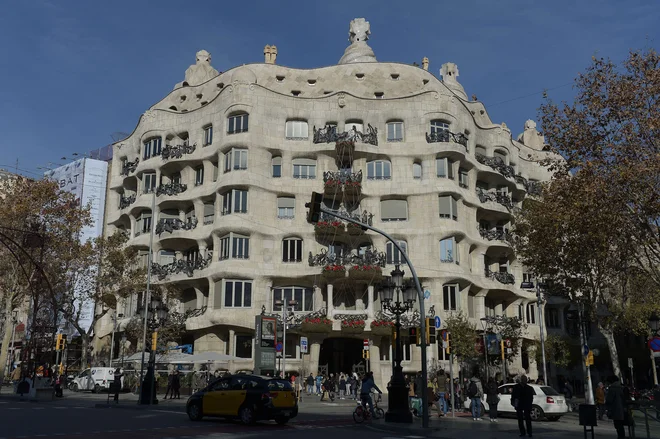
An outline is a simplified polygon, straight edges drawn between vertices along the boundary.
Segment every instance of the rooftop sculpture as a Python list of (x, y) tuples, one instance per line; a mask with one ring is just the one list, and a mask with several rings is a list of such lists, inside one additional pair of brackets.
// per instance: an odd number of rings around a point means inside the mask
[(375, 55), (372, 49), (368, 46), (366, 42), (369, 38), (370, 32), (370, 23), (363, 18), (356, 18), (350, 22), (349, 33), (349, 40), (351, 44), (345, 51), (338, 64), (343, 64), (365, 62), (377, 62)]

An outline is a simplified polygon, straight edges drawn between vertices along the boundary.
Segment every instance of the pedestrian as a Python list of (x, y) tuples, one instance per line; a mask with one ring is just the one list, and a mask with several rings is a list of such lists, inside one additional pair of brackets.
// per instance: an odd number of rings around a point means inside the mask
[(345, 399), (346, 391), (346, 384), (347, 386), (346, 380), (344, 375), (343, 374), (340, 376), (339, 385), (339, 399), (341, 400)]
[(172, 389), (173, 377), (174, 376), (173, 371), (169, 371), (167, 378), (167, 385), (166, 392), (163, 399), (167, 399), (169, 394), (171, 400), (172, 399), (173, 393)]
[(498, 422), (497, 415), (497, 408), (500, 398), (498, 392), (498, 388), (497, 384), (492, 376), (488, 381), (486, 388), (486, 401), (489, 406), (489, 414), (490, 422)]
[(119, 400), (119, 394), (122, 388), (121, 381), (123, 374), (120, 369), (121, 368), (116, 368), (114, 372), (113, 388), (114, 390), (114, 400), (117, 404)]
[(315, 380), (314, 379), (313, 375), (310, 373), (310, 374), (306, 381), (307, 387), (307, 395), (309, 396), (313, 393)]
[(323, 380), (323, 378), (322, 374), (318, 373), (316, 377), (316, 394), (317, 396), (321, 394), (321, 388)]
[(368, 372), (363, 379), (361, 388), (360, 393), (360, 397), (363, 408), (364, 407), (368, 406), (373, 419), (375, 419), (375, 414), (373, 402), (371, 395), (372, 391), (377, 391), (380, 395), (382, 392), (375, 383), (373, 375), (373, 372)]
[(17, 391), (18, 384), (21, 380), (22, 376), (22, 369), (20, 366), (16, 366), (12, 372), (11, 375), (11, 379), (13, 386), (14, 392), (16, 395)]
[(329, 378), (327, 378), (325, 382), (324, 381), (323, 386), (325, 390), (322, 395), (321, 400), (322, 401), (324, 401), (324, 397), (325, 397), (327, 392), (327, 394), (328, 398), (332, 401), (334, 401), (335, 394), (334, 396), (335, 387), (333, 379), (333, 375), (331, 374)]
[(351, 396), (351, 376), (348, 372), (345, 376), (346, 382), (346, 393), (345, 391), (346, 398), (350, 398)]
[(566, 402), (569, 408), (569, 411), (573, 411), (572, 399), (573, 397), (573, 388), (571, 384), (569, 382), (566, 378), (563, 387), (563, 392), (565, 396)]
[(296, 375), (296, 388), (297, 398), (298, 402), (302, 402), (302, 396), (304, 389), (304, 381), (301, 375)]
[(176, 370), (173, 375), (172, 382), (172, 395), (171, 399), (173, 398), (180, 399), (180, 388), (181, 384), (180, 375), (178, 370)]
[(515, 385), (511, 396), (512, 404), (516, 410), (520, 435), (522, 438), (526, 433), (531, 439), (532, 435), (531, 412), (533, 402), (534, 390), (528, 384), (527, 377), (523, 375), (520, 379), (519, 383)]
[(471, 400), (471, 406), (472, 416), (474, 421), (481, 421), (481, 399), (483, 396), (483, 388), (479, 377), (476, 375), (470, 379), (467, 391), (467, 395)]
[(599, 382), (595, 391), (595, 400), (597, 408), (598, 416), (598, 420), (602, 420), (605, 410), (605, 390), (603, 382)]
[(606, 398), (606, 402), (609, 419), (613, 420), (614, 427), (617, 433), (617, 439), (625, 439), (625, 431), (624, 427), (625, 423), (625, 409), (626, 411), (624, 393), (618, 377), (614, 376), (612, 379), (612, 384), (609, 386)]

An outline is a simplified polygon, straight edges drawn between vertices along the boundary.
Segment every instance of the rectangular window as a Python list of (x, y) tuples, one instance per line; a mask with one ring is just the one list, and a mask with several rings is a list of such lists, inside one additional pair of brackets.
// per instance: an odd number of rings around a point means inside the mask
[(245, 149), (233, 149), (225, 153), (225, 163), (224, 172), (230, 172), (233, 170), (247, 170), (247, 165), (248, 151)]
[(536, 324), (536, 307), (535, 305), (531, 303), (527, 305), (526, 310), (526, 322), (529, 324)]
[(234, 189), (223, 194), (223, 204), (222, 215), (227, 215), (233, 213), (247, 213), (248, 209), (248, 192), (249, 191), (245, 190)]
[(138, 232), (136, 235), (145, 233), (149, 233), (151, 232), (152, 216), (151, 212), (147, 212), (149, 213), (142, 213), (140, 217), (140, 219), (138, 223)]
[(143, 180), (144, 184), (143, 186), (144, 192), (145, 194), (150, 193), (154, 191), (156, 187), (156, 174), (154, 173), (147, 173), (143, 174)]
[(294, 159), (293, 162), (293, 178), (300, 179), (316, 179), (316, 160), (310, 159)]
[(457, 203), (456, 199), (451, 196), (447, 195), (448, 196), (439, 196), (439, 214), (440, 218), (450, 218), (454, 220), (458, 220)]
[(252, 353), (253, 335), (241, 335), (237, 334), (235, 337), (235, 356), (238, 358), (245, 358), (249, 359), (252, 358)]
[(203, 146), (211, 145), (213, 141), (213, 129), (212, 125), (209, 126), (204, 128), (204, 141)]
[(214, 163), (212, 163), (213, 169), (213, 182), (216, 182), (218, 178), (218, 163), (216, 162)]
[(466, 189), (470, 186), (469, 185), (468, 172), (467, 171), (463, 169), (459, 169), (459, 186)]
[[(441, 361), (450, 361), (451, 357), (450, 353), (447, 353), (447, 349), (444, 346), (442, 337), (438, 336), (437, 338), (438, 358)], [(450, 348), (451, 346), (451, 334), (447, 334), (447, 337)]]
[(211, 224), (213, 223), (215, 215), (215, 205), (211, 203), (205, 203), (204, 206), (204, 212), (203, 223), (204, 225)]
[(455, 238), (451, 237), (440, 241), (440, 262), (456, 262), (458, 265), (458, 255), (456, 243)]
[(232, 236), (232, 258), (237, 259), (249, 259), (249, 237), (237, 235)]
[(384, 161), (378, 160), (376, 161), (372, 161), (367, 164), (367, 179), (376, 180), (391, 179), (391, 165), (389, 161)]
[(228, 122), (227, 133), (230, 134), (246, 132), (248, 131), (248, 125), (249, 115), (246, 113), (237, 115), (228, 118)]
[(308, 137), (308, 123), (305, 121), (286, 121), (286, 138), (290, 140), (306, 140)]
[(220, 247), (219, 260), (222, 260), (229, 259), (230, 251), (230, 236), (228, 235), (220, 239)]
[(413, 178), (416, 179), (421, 179), (422, 177), (422, 165), (419, 163), (413, 163)]
[(443, 309), (446, 311), (453, 311), (457, 310), (458, 285), (443, 285)]
[(388, 122), (387, 125), (387, 142), (399, 142), (403, 141), (403, 122)]
[(404, 221), (408, 219), (407, 200), (398, 200), (381, 200), (381, 221)]
[(282, 258), (283, 262), (302, 262), (302, 250), (303, 240), (299, 238), (288, 238), (283, 240), (282, 244)]
[(280, 157), (273, 157), (272, 160), (272, 177), (275, 178), (279, 178), (281, 177), (282, 165), (282, 158)]
[(277, 305), (276, 302), (279, 301), (283, 303), (289, 304), (291, 300), (295, 300), (297, 304), (292, 307), (288, 307), (290, 311), (293, 307), (293, 312), (312, 311), (313, 309), (313, 288), (294, 286), (290, 287), (279, 287), (273, 289), (273, 312), (282, 312), (282, 305)]
[(162, 142), (162, 138), (157, 137), (147, 140), (144, 144), (143, 159), (147, 159), (153, 156), (161, 155)]
[(195, 169), (195, 186), (199, 186), (203, 184), (204, 178), (204, 170), (203, 166), (200, 166)]
[(545, 308), (545, 310), (546, 324), (548, 328), (560, 328), (559, 314), (559, 310), (555, 308)]
[(166, 250), (161, 250), (159, 254), (159, 261), (160, 265), (167, 265), (175, 262), (176, 258), (176, 255), (174, 251)]
[(278, 212), (277, 214), (279, 219), (290, 219), (294, 218), (295, 214), (295, 198), (291, 197), (279, 197), (277, 200), (277, 204)]
[(401, 337), (402, 349), (402, 358), (403, 356), (402, 361), (408, 361), (406, 362), (412, 361), (412, 352), (411, 345), (415, 346), (416, 340), (411, 339), (409, 336), (403, 336)]
[(347, 133), (348, 132), (352, 130), (357, 131), (362, 133), (364, 132), (363, 128), (363, 124), (362, 121), (346, 121), (345, 124), (344, 129)]
[(437, 158), (436, 163), (437, 177), (453, 179), (453, 162), (446, 158)]
[(433, 120), (430, 124), (430, 128), (431, 134), (435, 136), (438, 140), (437, 141), (445, 142), (449, 142), (449, 124), (440, 120)]
[(226, 308), (250, 308), (252, 305), (252, 281), (236, 280), (225, 280), (224, 289), (224, 302)]
[[(401, 255), (401, 253), (393, 244), (393, 243), (388, 241), (386, 245), (386, 264), (404, 264), (405, 260)], [(407, 253), (407, 241), (397, 241), (397, 243), (403, 250), (403, 251)]]

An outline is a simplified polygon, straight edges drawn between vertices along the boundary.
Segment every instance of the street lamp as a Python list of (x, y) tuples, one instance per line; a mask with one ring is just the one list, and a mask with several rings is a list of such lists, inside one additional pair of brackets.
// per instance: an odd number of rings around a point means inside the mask
[(547, 371), (547, 367), (545, 346), (544, 323), (543, 315), (542, 311), (543, 295), (547, 288), (547, 285), (538, 280), (537, 281), (535, 286), (533, 282), (524, 282), (521, 284), (521, 288), (531, 290), (536, 288), (537, 304), (537, 313), (539, 322), (540, 336), (541, 348), (542, 352), (543, 372), (544, 381), (546, 385), (550, 385)]
[[(157, 296), (152, 296), (147, 309), (140, 307), (138, 312), (144, 320), (150, 332), (154, 332), (166, 322), (169, 310), (161, 301)], [(140, 404), (157, 404), (157, 400), (155, 396), (155, 367), (156, 353), (153, 345), (152, 347), (149, 359), (147, 371), (142, 382), (140, 400)], [(143, 348), (143, 353), (146, 349), (146, 339)]]
[(8, 350), (7, 363), (5, 367), (5, 377), (11, 372), (11, 365), (13, 364), (13, 360), (15, 351), (14, 342), (15, 344), (15, 329), (18, 322), (18, 316), (19, 310), (13, 310), (11, 317), (12, 326), (11, 345), (11, 351)]
[[(483, 382), (487, 382), (489, 377), (488, 362), (488, 352), (487, 333), (490, 326), (490, 318), (484, 317), (480, 319), (482, 325), (483, 331), (483, 344), (484, 350), (485, 366), (485, 370), (486, 380)], [(503, 378), (506, 380), (506, 377)]]
[(114, 348), (115, 333), (117, 329), (117, 318), (123, 318), (123, 314), (117, 314), (115, 311), (112, 318), (113, 322), (113, 327), (111, 339), (110, 356), (108, 366), (112, 367), (113, 350)]
[(400, 332), (400, 316), (413, 309), (416, 297), (416, 289), (412, 286), (405, 286), (403, 280), (404, 273), (397, 264), (389, 279), (382, 287), (380, 292), (381, 306), (382, 310), (394, 314), (396, 318), (395, 325), (395, 352), (392, 378), (388, 387), (388, 410), (385, 417), (386, 422), (412, 423), (412, 415), (409, 409), (408, 400), (408, 390), (401, 365), (403, 359)]
[(284, 306), (284, 302), (279, 299), (275, 301), (275, 305), (282, 308), (283, 335), (282, 346), (282, 365), (281, 369), (282, 377), (284, 378), (286, 367), (286, 332), (288, 308), (291, 307), (291, 312), (293, 312), (298, 304), (297, 300), (289, 300), (287, 306)]
[[(654, 313), (649, 319), (649, 326), (652, 332), (652, 338), (660, 334), (660, 317)], [(651, 363), (653, 375), (654, 383), (656, 387), (658, 384), (658, 379), (654, 352), (650, 349)]]

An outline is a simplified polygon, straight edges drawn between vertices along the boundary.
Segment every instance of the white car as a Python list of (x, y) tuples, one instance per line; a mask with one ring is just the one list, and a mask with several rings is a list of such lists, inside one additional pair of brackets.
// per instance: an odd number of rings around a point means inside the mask
[[(71, 386), (72, 391), (79, 391), (90, 390), (94, 393), (98, 393), (102, 390), (108, 390), (110, 386), (114, 381), (114, 368), (106, 367), (94, 367), (96, 368), (86, 369), (73, 379)], [(121, 379), (123, 389), (123, 376)]]
[[(565, 397), (551, 387), (532, 384), (530, 384), (535, 394), (532, 409), (530, 414), (533, 421), (542, 420), (544, 417), (551, 421), (555, 421), (565, 414), (569, 412), (569, 408), (565, 401)], [(517, 413), (511, 402), (511, 396), (515, 383), (509, 383), (501, 386), (498, 389), (500, 400), (497, 407), (499, 413)], [(489, 407), (485, 394), (482, 400), (482, 411), (488, 412)], [(471, 409), (471, 399), (465, 400), (465, 409)]]

